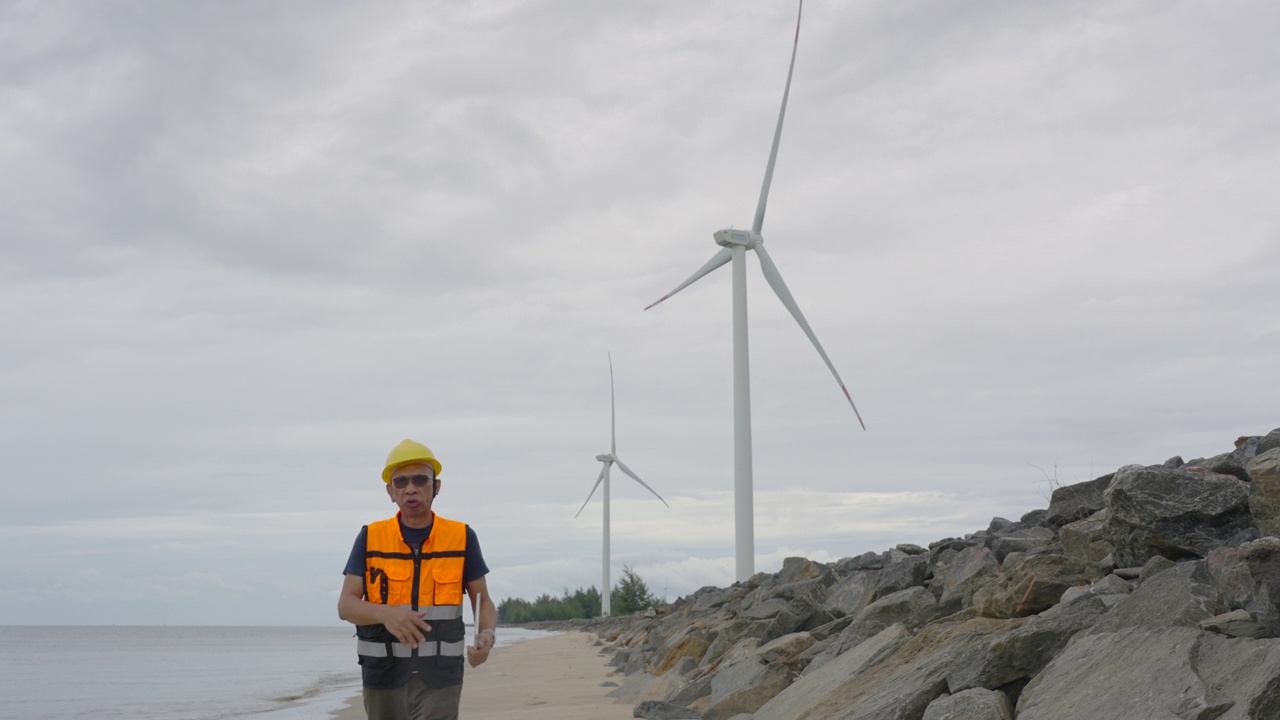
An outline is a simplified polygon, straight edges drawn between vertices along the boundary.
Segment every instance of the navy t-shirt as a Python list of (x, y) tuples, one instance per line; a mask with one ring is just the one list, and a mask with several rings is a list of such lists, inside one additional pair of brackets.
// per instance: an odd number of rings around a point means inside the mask
[[(463, 585), (488, 574), (489, 570), (484, 560), (477, 537), (473, 529), (467, 524), (466, 529), (466, 546), (463, 573)], [(343, 574), (364, 577), (366, 570), (367, 526), (361, 528), (356, 539)], [(424, 528), (408, 528), (401, 521), (400, 528), (403, 538), (410, 547), (419, 548), (429, 537), (431, 526)]]

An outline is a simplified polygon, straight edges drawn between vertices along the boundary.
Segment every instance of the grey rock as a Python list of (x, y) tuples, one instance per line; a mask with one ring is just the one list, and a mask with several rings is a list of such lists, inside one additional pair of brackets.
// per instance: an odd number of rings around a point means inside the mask
[(1023, 690), (1017, 705), (1017, 720), (1210, 720), (1239, 720), (1280, 717), (1280, 645), (1275, 641), (1230, 639), (1188, 627), (1135, 627), (1114, 632), (1079, 635)]
[(1149, 578), (1112, 608), (1095, 626), (1094, 631), (1109, 632), (1140, 626), (1186, 626), (1197, 627), (1202, 620), (1221, 614), (1227, 609), (1223, 593), (1216, 588), (1203, 560), (1181, 563)]
[(1233, 451), (1219, 455), (1209, 459), (1192, 462), (1183, 467), (1192, 468), (1198, 467), (1206, 469), (1214, 473), (1233, 476), (1245, 482), (1250, 482), (1251, 478), (1246, 469), (1247, 465), (1257, 454), (1260, 437), (1241, 437), (1236, 442), (1236, 447)]
[(1025, 527), (1036, 526), (1049, 527), (1046, 520), (1048, 513), (1048, 509), (1037, 509), (1028, 512), (1021, 516), (1019, 523)]
[(997, 560), (1001, 562), (1010, 554), (1015, 552), (1029, 554), (1051, 545), (1057, 538), (1057, 531), (1044, 527), (1029, 527), (1019, 529), (1009, 534), (990, 538), (988, 544)]
[(1112, 552), (1105, 539), (1103, 532), (1108, 513), (1104, 508), (1087, 517), (1064, 525), (1059, 530), (1058, 538), (1065, 555), (1089, 562), (1099, 562)]
[(703, 716), (699, 713), (686, 707), (663, 701), (650, 700), (641, 702), (634, 707), (633, 718), (644, 718), (648, 720), (699, 720)]
[(1264, 536), (1280, 536), (1280, 446), (1257, 455), (1248, 463), (1248, 472), (1253, 482), (1249, 489), (1249, 508), (1258, 528)]
[(745, 609), (740, 613), (741, 617), (749, 619), (769, 619), (774, 617), (781, 612), (787, 607), (788, 603), (785, 599), (775, 597), (755, 603)]
[(953, 612), (972, 605), (972, 597), (974, 592), (991, 578), (999, 574), (1000, 569), (998, 561), (988, 548), (981, 546), (968, 547), (961, 552), (943, 569), (935, 571), (935, 580), (940, 579), (942, 589), (939, 603), (944, 612)]
[(974, 688), (937, 699), (927, 707), (922, 720), (1013, 720), (1012, 708), (1007, 695), (1001, 691)]
[(1099, 575), (1097, 567), (1063, 555), (1046, 555), (1027, 557), (1011, 571), (1005, 571), (990, 583), (978, 589), (974, 594), (973, 605), (982, 616), (995, 618), (1022, 617), (1038, 613), (1056, 604), (1067, 589), (1073, 586), (1091, 584)]
[(1261, 454), (1280, 447), (1280, 428), (1271, 431), (1260, 439), (1257, 449), (1257, 454)]
[(780, 663), (764, 663), (759, 658), (751, 657), (734, 663), (720, 670), (712, 677), (710, 703), (702, 716), (708, 720), (724, 720), (736, 714), (745, 712), (750, 713), (754, 712), (789, 685), (793, 676), (788, 667)]
[(783, 566), (777, 575), (777, 583), (782, 584), (790, 584), (819, 577), (823, 573), (824, 567), (820, 564), (806, 558), (798, 557), (789, 557), (783, 560)]
[(1126, 466), (1119, 471), (1104, 496), (1109, 514), (1104, 529), (1104, 536), (1113, 549), (1114, 562), (1122, 566), (1141, 564), (1153, 556), (1162, 555), (1172, 560), (1204, 556), (1215, 547), (1225, 545), (1232, 537), (1254, 524), (1248, 506), (1248, 485), (1233, 477), (1204, 472)]
[(814, 671), (807, 673), (754, 712), (755, 720), (798, 720), (803, 717), (810, 717), (809, 713), (829, 696), (848, 684), (855, 682), (859, 677), (894, 653), (911, 639), (912, 635), (905, 627), (895, 625)]
[(1162, 466), (1167, 468), (1176, 469), (1181, 467), (1185, 464), (1183, 458), (1180, 456), (1173, 456), (1165, 461)]
[(1018, 523), (1001, 517), (993, 517), (986, 531), (991, 534), (997, 534), (1009, 532), (1018, 529)]
[(1280, 599), (1280, 538), (1268, 537), (1233, 548), (1219, 548), (1211, 551), (1205, 562), (1208, 572), (1217, 587), (1223, 591), (1229, 609), (1244, 609), (1272, 635), (1280, 635), (1280, 608), (1276, 607)]
[(1115, 478), (1115, 472), (1089, 481), (1057, 488), (1052, 492), (1050, 504), (1045, 517), (1045, 522), (1056, 528), (1084, 519), (1096, 513), (1105, 507), (1103, 495)]
[(1242, 609), (1238, 609), (1203, 620), (1199, 624), (1202, 629), (1231, 637), (1261, 638), (1273, 635), (1252, 617), (1248, 611)]
[(925, 554), (927, 550), (921, 546), (909, 543), (903, 543), (895, 546), (895, 549), (907, 555), (912, 556)]
[(946, 673), (947, 685), (952, 692), (981, 687), (996, 688), (1027, 681), (1038, 674), (1077, 634), (1095, 626), (1108, 610), (1100, 597), (1090, 597), (1069, 606), (1057, 606), (1037, 616), (999, 622), (1004, 632), (991, 634), (980, 642), (972, 644), (966, 653), (955, 655)]
[(1175, 562), (1162, 556), (1154, 556), (1145, 563), (1141, 568), (1137, 579), (1139, 583), (1143, 582), (1149, 578), (1175, 566)]
[(876, 571), (858, 571), (846, 578), (834, 587), (824, 607), (838, 616), (853, 615), (872, 602), (874, 598), (878, 581)]

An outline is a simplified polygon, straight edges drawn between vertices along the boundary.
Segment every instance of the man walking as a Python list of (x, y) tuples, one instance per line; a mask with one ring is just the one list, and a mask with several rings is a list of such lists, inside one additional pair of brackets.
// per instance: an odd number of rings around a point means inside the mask
[[(441, 464), (426, 445), (405, 439), (389, 453), (382, 475), (388, 496), (400, 508), (395, 517), (369, 524), (360, 530), (346, 565), (338, 607), (339, 617), (357, 626), (357, 649), (363, 677), (363, 702), (369, 720), (453, 720), (457, 718), (463, 678), (463, 653), (473, 667), (485, 662), (494, 643), (497, 612), (487, 592), (486, 567), (475, 532), (466, 524), (437, 516), (431, 508), (441, 486)], [(466, 647), (463, 614), (463, 590), (471, 599), (477, 629), (475, 647)]]

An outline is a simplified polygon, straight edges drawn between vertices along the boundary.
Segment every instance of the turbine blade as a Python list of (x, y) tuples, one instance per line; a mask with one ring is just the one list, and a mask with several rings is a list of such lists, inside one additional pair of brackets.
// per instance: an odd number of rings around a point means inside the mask
[(777, 296), (793, 317), (810, 340), (836, 380), (854, 412), (861, 426), (865, 430), (865, 425), (848, 390), (822, 346), (801, 312), (776, 266), (762, 244), (757, 244), (755, 248), (765, 278)]
[(613, 371), (610, 352), (609, 359), (611, 390), (611, 453), (616, 454), (616, 416), (614, 390), (614, 384)]
[(598, 488), (602, 481), (608, 464), (604, 464), (593, 487), (583, 505), (575, 516), (575, 518), (579, 516), (586, 505), (594, 494), (595, 490)]
[(752, 229), (757, 235), (761, 233), (773, 174), (779, 147), (781, 135), (798, 46), (798, 41), (803, 0), (800, 0), (800, 5), (797, 16), (797, 23), (790, 64), (777, 124), (755, 216), (753, 222)]
[(669, 504), (654, 490), (642, 480), (620, 460), (615, 458), (615, 462), (622, 471), (651, 492), (652, 493), (669, 508)]
[(671, 291), (653, 303), (643, 308), (646, 310), (651, 308), (664, 301), (704, 276), (728, 262), (733, 257), (730, 248), (723, 248), (687, 280), (677, 286)]

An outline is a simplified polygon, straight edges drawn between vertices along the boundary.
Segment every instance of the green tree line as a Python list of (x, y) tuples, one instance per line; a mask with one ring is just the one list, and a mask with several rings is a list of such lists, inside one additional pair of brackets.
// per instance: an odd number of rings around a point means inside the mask
[[(559, 599), (545, 593), (532, 601), (519, 598), (507, 598), (498, 605), (499, 623), (514, 624), (551, 620), (586, 619), (598, 617), (601, 613), (601, 597), (598, 589), (593, 586), (587, 589), (578, 589), (571, 592), (566, 588)], [(629, 614), (657, 606), (661, 601), (650, 592), (648, 587), (641, 577), (628, 567), (624, 566), (622, 578), (611, 594), (611, 615)]]

